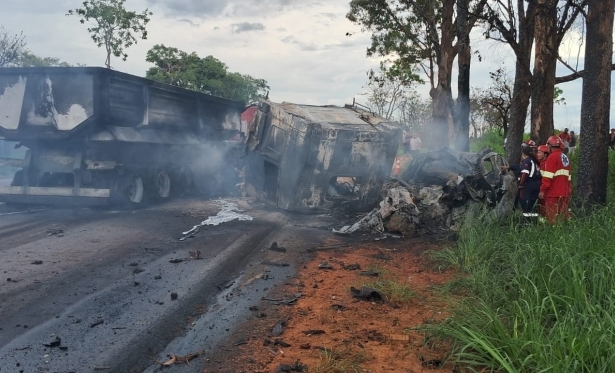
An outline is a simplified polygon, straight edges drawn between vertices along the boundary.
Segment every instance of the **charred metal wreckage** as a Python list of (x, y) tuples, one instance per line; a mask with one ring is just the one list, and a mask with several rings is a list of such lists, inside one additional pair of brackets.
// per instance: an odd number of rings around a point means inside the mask
[(400, 128), (394, 123), (352, 105), (343, 107), (331, 106), (314, 106), (261, 101), (249, 132), (246, 149), (245, 187), (248, 194), (259, 198), (272, 205), (286, 210), (309, 211), (337, 208), (356, 210), (370, 210), (378, 200), (382, 186), (389, 176), (402, 137)]
[(368, 211), (380, 202), (378, 207), (358, 222), (339, 231), (345, 233), (364, 228), (414, 235), (442, 229), (454, 229), (473, 201), (493, 207), (497, 214), (504, 215), (512, 209), (516, 188), (515, 177), (498, 172), (506, 162), (502, 157), (488, 150), (475, 154), (444, 150), (417, 155), (397, 180), (388, 179), (402, 138), (401, 128), (396, 124), (356, 106), (315, 106), (263, 101), (246, 109), (244, 103), (211, 96), (107, 69), (106, 68), (0, 68), (0, 138), (28, 148), (23, 159), (0, 158), (0, 165), (19, 168), (10, 186), (0, 186), (0, 201), (21, 203), (108, 204), (137, 205), (147, 198), (162, 199), (195, 186), (200, 192), (226, 194), (242, 184), (246, 193), (278, 208), (305, 212), (338, 209)]
[(517, 191), (517, 181), (512, 173), (502, 173), (500, 169), (508, 164), (503, 157), (489, 149), (476, 153), (455, 152), (449, 148), (417, 155), (398, 179), (393, 179), (384, 185), (380, 204), (368, 214), (353, 224), (333, 231), (340, 234), (347, 234), (362, 229), (401, 234), (405, 236), (415, 236), (425, 234), (439, 234), (457, 231), (468, 216), (473, 216), (480, 208), (485, 207), (494, 218), (508, 217), (512, 212)]
[(234, 153), (243, 151), (243, 142), (235, 141), (243, 130), (240, 118), (245, 103), (223, 99), (103, 68), (0, 68), (0, 137), (28, 148), (23, 159), (0, 159), (0, 164), (19, 168), (10, 186), (0, 188), (0, 201), (21, 203), (102, 204), (113, 202), (124, 204), (139, 204), (147, 197), (164, 198), (195, 183), (203, 190), (225, 189), (225, 181), (232, 180)]

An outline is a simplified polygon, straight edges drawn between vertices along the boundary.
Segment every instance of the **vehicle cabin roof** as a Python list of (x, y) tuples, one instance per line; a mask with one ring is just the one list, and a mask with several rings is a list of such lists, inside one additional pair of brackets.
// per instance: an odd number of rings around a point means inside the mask
[(349, 105), (345, 107), (333, 106), (320, 106), (302, 105), (285, 102), (275, 105), (289, 114), (302, 118), (309, 123), (319, 123), (323, 128), (348, 130), (371, 131), (380, 131), (383, 129), (374, 127), (382, 124), (393, 124), (393, 122), (388, 121), (384, 118), (365, 110)]

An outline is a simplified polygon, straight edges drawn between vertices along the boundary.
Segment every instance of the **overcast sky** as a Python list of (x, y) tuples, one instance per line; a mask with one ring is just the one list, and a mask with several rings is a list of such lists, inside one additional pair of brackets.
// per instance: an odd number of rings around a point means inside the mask
[[(143, 76), (150, 65), (145, 60), (146, 53), (155, 43), (175, 47), (188, 52), (194, 51), (202, 57), (212, 55), (226, 64), (230, 71), (265, 79), (271, 87), (270, 99), (276, 102), (284, 101), (316, 105), (352, 103), (353, 99), (365, 103), (365, 97), (360, 95), (367, 80), (365, 72), (378, 66), (378, 60), (365, 56), (370, 34), (361, 33), (359, 28), (348, 21), (345, 16), (349, 8), (348, 0), (129, 0), (125, 6), (130, 10), (143, 10), (148, 7), (154, 14), (148, 26), (148, 38), (127, 50), (129, 60), (112, 59), (112, 67), (117, 70)], [(67, 10), (79, 7), (83, 0), (2, 0), (0, 7), (0, 24), (13, 33), (23, 32), (27, 39), (28, 47), (33, 53), (41, 56), (56, 57), (73, 64), (83, 63), (89, 66), (103, 66), (106, 55), (102, 48), (97, 48), (90, 38), (85, 26), (80, 24), (78, 18), (65, 16)], [(474, 57), (472, 64), (472, 85), (486, 87), (489, 83), (488, 72), (502, 63), (509, 65), (512, 74), (514, 61), (506, 47), (482, 41), (472, 46), (484, 56), (481, 63)], [(566, 105), (557, 105), (555, 115), (556, 128), (569, 127), (578, 131), (580, 106), (581, 80), (560, 86), (564, 91)], [(419, 91), (426, 94), (429, 87), (420, 87)], [(576, 54), (576, 50), (570, 47), (570, 52)]]

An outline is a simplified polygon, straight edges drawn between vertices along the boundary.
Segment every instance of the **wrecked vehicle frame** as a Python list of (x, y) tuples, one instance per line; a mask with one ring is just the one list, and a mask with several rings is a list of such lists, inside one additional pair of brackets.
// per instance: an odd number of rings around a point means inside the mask
[(492, 212), (493, 218), (507, 217), (512, 213), (517, 190), (517, 181), (513, 173), (501, 171), (502, 167), (508, 165), (503, 157), (489, 149), (485, 149), (477, 153), (466, 153), (456, 152), (449, 149), (435, 151), (416, 155), (399, 179), (393, 179), (383, 185), (381, 202), (378, 207), (355, 223), (333, 231), (339, 234), (348, 234), (361, 229), (367, 229), (383, 233), (387, 232), (401, 234), (405, 236), (417, 236), (425, 234), (445, 234), (459, 230), (467, 217), (473, 215), (471, 209), (485, 207)]
[(378, 200), (383, 183), (388, 179), (402, 136), (401, 128), (396, 124), (354, 105), (348, 105), (344, 107), (299, 105), (285, 102), (280, 104), (264, 100), (259, 103), (254, 121), (250, 129), (246, 147), (245, 180), (246, 193), (281, 209), (307, 212), (338, 208), (358, 211), (371, 209)]

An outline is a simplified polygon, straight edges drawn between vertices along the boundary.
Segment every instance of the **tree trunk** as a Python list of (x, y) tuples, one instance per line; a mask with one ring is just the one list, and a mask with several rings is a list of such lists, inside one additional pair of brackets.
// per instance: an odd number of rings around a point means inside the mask
[(554, 134), (553, 113), (553, 96), (555, 84), (555, 77), (558, 48), (557, 37), (557, 0), (536, 0), (536, 7), (535, 30), (535, 42), (536, 40), (531, 103), (531, 138), (541, 143), (545, 143), (548, 137)]
[(469, 129), (470, 125), (469, 121), (470, 109), (470, 71), (471, 55), (469, 31), (468, 14), (469, 0), (457, 0), (457, 30), (458, 40), (457, 47), (458, 69), (458, 92), (456, 116), (456, 150), (465, 152), (469, 151)]
[(577, 184), (576, 202), (580, 205), (586, 204), (593, 205), (606, 203), (608, 165), (608, 138), (610, 115), (611, 62), (613, 50), (613, 29), (615, 0), (590, 0), (588, 4), (588, 14), (586, 20), (585, 74), (583, 78), (581, 113), (581, 125), (582, 143), (580, 147), (578, 179), (584, 181)]
[(522, 141), (527, 117), (527, 112), (530, 102), (532, 82), (532, 75), (530, 70), (531, 54), (534, 38), (535, 16), (535, 7), (533, 2), (529, 2), (526, 11), (524, 8), (524, 0), (517, 0), (517, 14), (519, 15), (518, 38), (518, 47), (515, 51), (517, 58), (515, 72), (515, 77), (511, 101), (510, 116), (510, 125), (507, 134), (507, 140), (505, 152), (509, 163), (516, 164), (521, 157), (521, 149), (520, 145)]
[(452, 94), (451, 90), (452, 72), (452, 66), (456, 53), (456, 49), (453, 44), (455, 33), (453, 25), (453, 20), (454, 0), (444, 0), (442, 3), (442, 17), (440, 25), (441, 35), (439, 45), (439, 51), (437, 59), (437, 86), (431, 89), (430, 94), (433, 101), (433, 130), (431, 134), (432, 142), (436, 148), (449, 147), (450, 143), (449, 138), (449, 120), (453, 111), (451, 104)]
[(529, 73), (528, 67), (531, 47), (527, 51), (527, 65), (524, 65), (524, 62), (517, 60), (515, 76), (510, 111), (510, 124), (507, 135), (507, 139), (505, 152), (509, 163), (513, 164), (517, 164), (521, 158), (521, 144), (523, 140), (524, 129), (527, 117), (527, 110), (530, 102), (532, 77)]

